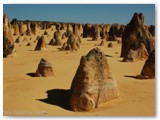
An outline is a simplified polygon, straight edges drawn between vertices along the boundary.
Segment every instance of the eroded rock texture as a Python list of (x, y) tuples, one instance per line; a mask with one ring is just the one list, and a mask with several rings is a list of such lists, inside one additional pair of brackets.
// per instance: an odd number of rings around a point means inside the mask
[[(125, 57), (123, 58), (127, 59), (127, 55), (128, 57), (130, 53), (130, 51), (136, 51), (140, 49), (142, 43), (144, 44), (145, 48), (146, 48), (148, 53), (152, 53), (151, 52), (154, 48), (154, 40), (153, 40), (151, 35), (144, 27), (144, 15), (141, 13), (135, 13), (129, 24), (126, 25), (128, 26), (126, 26), (122, 36), (122, 42), (121, 57)], [(142, 56), (137, 56), (141, 59), (140, 57)], [(127, 61), (130, 61), (128, 60), (130, 59), (126, 60)]]
[(115, 78), (114, 78), (110, 69), (106, 58), (104, 53), (99, 49), (97, 48), (93, 48), (86, 56), (82, 56), (81, 59), (80, 64), (79, 66), (72, 82), (71, 89), (71, 93), (70, 106), (73, 111), (88, 111), (96, 108), (101, 104), (106, 102), (111, 99), (116, 98), (119, 96), (119, 92), (117, 82)]
[(47, 48), (47, 46), (44, 36), (41, 36), (38, 40), (37, 44), (35, 48), (35, 51), (42, 50), (46, 50)]
[(40, 60), (40, 62), (36, 71), (35, 76), (40, 77), (44, 77), (53, 76), (54, 75), (52, 66), (48, 61), (43, 58)]
[(145, 63), (141, 72), (141, 75), (136, 76), (136, 78), (141, 79), (150, 79), (155, 78), (155, 50), (153, 50), (150, 54), (148, 58)]
[(4, 13), (3, 20), (3, 57), (6, 57), (14, 52), (14, 45), (13, 38), (11, 32), (11, 26), (7, 12), (5, 15)]

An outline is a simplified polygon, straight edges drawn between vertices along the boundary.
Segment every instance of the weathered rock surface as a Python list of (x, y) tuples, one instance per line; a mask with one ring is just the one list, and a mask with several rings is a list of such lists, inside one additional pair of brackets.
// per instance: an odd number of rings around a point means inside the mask
[(43, 58), (42, 58), (40, 62), (36, 71), (35, 76), (40, 77), (44, 77), (53, 76), (54, 75), (52, 66), (48, 61)]
[[(141, 13), (135, 13), (129, 24), (126, 25), (128, 26), (126, 26), (122, 36), (122, 42), (121, 57), (125, 57), (127, 59), (128, 54), (130, 54), (130, 51), (134, 51), (139, 50), (141, 46), (140, 46), (142, 42), (145, 46), (145, 49), (146, 47), (148, 53), (150, 54), (151, 52), (154, 48), (154, 40), (152, 39), (152, 35), (148, 32), (149, 31), (145, 29), (144, 24), (144, 15)], [(129, 61), (129, 60), (130, 59), (126, 60)], [(140, 55), (139, 57), (141, 57)]]
[(126, 55), (122, 61), (125, 62), (134, 62), (140, 60), (146, 60), (147, 59), (149, 55), (147, 50), (144, 44), (142, 42), (139, 46), (139, 48), (135, 50), (130, 49), (127, 55), (127, 57)]
[(44, 36), (41, 36), (39, 39), (35, 48), (35, 51), (42, 50), (46, 50), (47, 48), (47, 46)]
[(71, 32), (69, 35), (67, 42), (68, 43), (65, 42), (62, 47), (61, 50), (63, 50), (70, 51), (68, 50), (73, 51), (78, 51), (76, 50), (80, 49), (80, 45), (78, 40), (76, 39), (75, 35)]
[(81, 59), (80, 64), (79, 66), (72, 82), (71, 89), (71, 93), (70, 106), (73, 111), (89, 111), (96, 108), (101, 104), (107, 102), (107, 101), (118, 97), (119, 95), (118, 85), (116, 80), (113, 76), (108, 64), (107, 60), (104, 53), (99, 49), (97, 48), (93, 48), (86, 56), (82, 56)]
[(141, 72), (141, 75), (136, 76), (136, 78), (141, 79), (151, 79), (155, 78), (155, 50), (153, 50), (150, 54), (148, 58), (145, 63)]
[(7, 12), (5, 15), (4, 13), (3, 20), (3, 57), (7, 57), (9, 55), (14, 53), (15, 52), (14, 49), (14, 45), (13, 38), (11, 32), (11, 26)]

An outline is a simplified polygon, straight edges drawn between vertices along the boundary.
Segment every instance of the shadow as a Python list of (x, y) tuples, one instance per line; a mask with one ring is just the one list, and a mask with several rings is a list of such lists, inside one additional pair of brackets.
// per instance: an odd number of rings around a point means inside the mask
[(45, 103), (58, 106), (67, 110), (71, 110), (69, 105), (70, 95), (70, 90), (56, 89), (51, 89), (53, 90), (49, 90), (45, 92), (49, 95), (46, 96), (49, 98), (41, 99), (35, 99), (38, 100)]
[(132, 76), (126, 75), (123, 77), (128, 77), (133, 78), (138, 80), (142, 80), (155, 79), (153, 78), (148, 76), (142, 75)]
[(135, 78), (136, 80), (137, 76), (136, 76), (124, 75), (124, 77)]
[(114, 56), (108, 55), (104, 55), (107, 57), (112, 57)]
[(29, 73), (25, 74), (31, 77), (36, 77), (35, 74), (36, 73)]

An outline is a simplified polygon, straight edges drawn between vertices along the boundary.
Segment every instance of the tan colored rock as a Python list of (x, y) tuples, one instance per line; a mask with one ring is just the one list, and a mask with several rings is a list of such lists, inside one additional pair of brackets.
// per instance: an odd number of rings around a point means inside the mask
[(27, 21), (27, 27), (26, 34), (27, 36), (31, 36), (32, 35), (32, 31), (30, 25), (29, 21), (28, 23)]
[(26, 46), (31, 46), (31, 43), (29, 41)]
[(96, 26), (93, 26), (93, 31), (92, 40), (99, 40), (100, 38), (100, 29), (98, 25), (94, 25)]
[(15, 43), (21, 43), (23, 41), (20, 39), (20, 35), (15, 41)]
[(47, 60), (46, 61), (43, 57), (40, 62), (36, 71), (35, 76), (40, 77), (44, 77), (53, 76), (54, 75), (53, 70), (51, 63), (50, 64)]
[(3, 57), (7, 57), (7, 56), (12, 54), (15, 53), (14, 46), (13, 38), (11, 32), (11, 26), (8, 15), (6, 12), (3, 17)]
[(85, 24), (83, 28), (83, 38), (91, 37), (91, 25), (89, 24)]
[(109, 48), (112, 48), (113, 47), (113, 43), (111, 41), (108, 45)]
[(18, 22), (15, 22), (13, 23), (14, 35), (16, 35), (16, 36), (20, 34), (19, 31), (19, 26)]
[(97, 48), (93, 48), (86, 56), (82, 56), (81, 59), (80, 64), (74, 77), (73, 82), (72, 80), (71, 91), (70, 106), (73, 111), (89, 111), (99, 107), (98, 106), (110, 100), (118, 97), (119, 95), (118, 85), (116, 80), (113, 76), (108, 64), (105, 54), (99, 49)]
[(55, 41), (55, 40), (56, 39), (52, 38), (49, 43), (49, 45), (54, 45)]
[(155, 78), (155, 50), (153, 50), (150, 54), (143, 67), (141, 73), (142, 74), (135, 77), (138, 79), (151, 79)]
[(23, 36), (24, 32), (23, 22), (19, 22), (19, 32), (21, 36), (22, 34)]
[(127, 55), (127, 57), (126, 55), (122, 61), (125, 62), (134, 62), (139, 60), (143, 60), (147, 59), (149, 55), (147, 50), (144, 44), (142, 42), (139, 46), (139, 48), (135, 50), (130, 49)]
[(45, 29), (44, 34), (45, 35), (49, 35), (49, 34)]
[(65, 39), (66, 37), (66, 33), (65, 31), (62, 35), (62, 39)]
[(35, 48), (35, 51), (42, 50), (46, 50), (47, 48), (47, 46), (44, 36), (41, 36), (39, 39)]
[[(122, 36), (122, 42), (121, 57), (125, 58), (126, 59), (129, 55), (127, 54), (130, 54), (130, 51), (136, 51), (137, 49), (137, 54), (139, 49), (140, 51), (141, 43), (145, 45), (145, 47), (147, 50), (148, 54), (150, 54), (154, 48), (154, 41), (151, 34), (150, 34), (148, 30), (145, 29), (144, 22), (144, 17), (143, 13), (134, 13), (134, 14), (129, 24), (126, 25), (128, 26), (126, 26)], [(141, 58), (138, 59), (141, 60)], [(126, 60), (129, 61), (129, 60), (130, 59)], [(139, 57), (141, 57), (140, 55)]]
[[(61, 46), (62, 44), (61, 39), (60, 41), (61, 35), (59, 30), (58, 30), (54, 33), (54, 37), (55, 41), (53, 45), (57, 46)], [(59, 29), (61, 28), (56, 28)]]
[[(67, 42), (68, 43), (64, 43), (61, 49), (62, 50), (64, 50), (69, 51), (67, 50), (74, 51), (78, 51), (76, 50), (80, 49), (80, 45), (78, 40), (76, 38), (74, 34), (70, 32)], [(64, 47), (65, 47), (65, 48), (64, 49)]]
[(36, 36), (37, 31), (37, 27), (36, 23), (31, 23), (30, 26), (31, 30), (34, 36), (35, 34)]
[(107, 46), (107, 41), (104, 39), (103, 38), (100, 44), (100, 46)]

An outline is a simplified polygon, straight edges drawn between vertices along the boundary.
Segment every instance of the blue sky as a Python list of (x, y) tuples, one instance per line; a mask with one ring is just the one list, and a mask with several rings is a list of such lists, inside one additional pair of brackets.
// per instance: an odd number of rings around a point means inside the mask
[(115, 23), (124, 24), (130, 23), (129, 22), (135, 12), (140, 12), (144, 13), (145, 17), (145, 24), (148, 25), (154, 25), (155, 23), (155, 5), (153, 4), (4, 4), (3, 7), (3, 13), (7, 12), (9, 16), (10, 20), (14, 18), (16, 18), (20, 20), (45, 20), (49, 21), (66, 22), (90, 23), (100, 23), (111, 24)]

